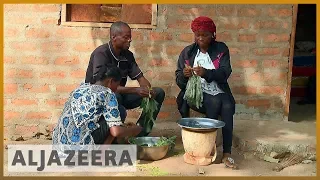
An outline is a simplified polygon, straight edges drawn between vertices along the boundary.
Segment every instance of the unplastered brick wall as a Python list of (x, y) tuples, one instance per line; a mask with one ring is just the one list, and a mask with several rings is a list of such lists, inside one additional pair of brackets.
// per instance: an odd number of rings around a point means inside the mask
[[(133, 29), (133, 40), (131, 49), (134, 53), (138, 63), (146, 76), (154, 86), (163, 87), (166, 93), (166, 98), (157, 121), (162, 122), (175, 121), (180, 117), (176, 107), (175, 99), (179, 91), (176, 85), (174, 72), (179, 54), (183, 48), (193, 42), (194, 37), (190, 28), (191, 20), (200, 15), (210, 16), (217, 24), (217, 40), (226, 42), (230, 49), (233, 72), (228, 82), (237, 101), (235, 119), (264, 120), (286, 120), (284, 113), (285, 108), (290, 38), (292, 23), (292, 5), (158, 5), (157, 28), (153, 30), (143, 29)], [(5, 138), (11, 138), (22, 135), (27, 136), (51, 127), (56, 123), (70, 92), (83, 81), (90, 54), (94, 48), (109, 41), (109, 28), (73, 27), (58, 25), (61, 9), (61, 4), (9, 4), (4, 6), (4, 112)], [(132, 120), (140, 115), (138, 111), (129, 111), (129, 116)], [(136, 85), (136, 82), (130, 82), (129, 85)]]

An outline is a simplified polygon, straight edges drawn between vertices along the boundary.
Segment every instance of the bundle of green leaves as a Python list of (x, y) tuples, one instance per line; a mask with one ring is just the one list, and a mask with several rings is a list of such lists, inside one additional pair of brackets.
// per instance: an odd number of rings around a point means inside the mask
[(155, 113), (158, 109), (158, 102), (154, 99), (152, 98), (151, 93), (152, 88), (149, 88), (149, 97), (144, 97), (140, 106), (143, 110), (142, 111), (143, 116), (144, 114), (143, 125), (141, 125), (145, 128), (146, 132), (150, 132), (154, 123), (155, 123), (155, 119), (153, 117), (154, 111)]
[(184, 98), (187, 102), (190, 105), (198, 108), (198, 110), (201, 106), (202, 108), (203, 94), (201, 86), (201, 81), (200, 77), (194, 74), (189, 78), (186, 88), (186, 91), (184, 97)]

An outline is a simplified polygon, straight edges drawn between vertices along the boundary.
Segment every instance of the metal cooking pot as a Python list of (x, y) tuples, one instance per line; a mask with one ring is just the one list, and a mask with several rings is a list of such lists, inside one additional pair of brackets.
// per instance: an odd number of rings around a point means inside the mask
[[(169, 145), (159, 146), (154, 146), (160, 138), (161, 137), (135, 137), (137, 138), (133, 138), (137, 146), (138, 156), (137, 154), (138, 159), (142, 160), (153, 161), (159, 160), (165, 157), (169, 149)], [(130, 144), (134, 144), (131, 139), (129, 142)], [(147, 146), (152, 146), (150, 147)]]
[(225, 124), (223, 121), (207, 118), (196, 118), (194, 117), (190, 118), (182, 118), (176, 122), (182, 128), (184, 128), (191, 131), (201, 132), (210, 131), (214, 131), (225, 126)]

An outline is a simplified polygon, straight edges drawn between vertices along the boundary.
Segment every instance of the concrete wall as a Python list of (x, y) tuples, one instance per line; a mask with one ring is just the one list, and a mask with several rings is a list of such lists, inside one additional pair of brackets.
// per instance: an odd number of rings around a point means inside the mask
[[(235, 119), (266, 120), (286, 120), (284, 114), (287, 83), (288, 62), (292, 21), (292, 5), (158, 5), (158, 26), (156, 30), (133, 29), (133, 41), (131, 49), (134, 53), (138, 63), (146, 76), (154, 86), (164, 87), (167, 96), (157, 122), (175, 121), (180, 117), (176, 108), (175, 98), (179, 91), (175, 83), (174, 71), (179, 54), (183, 48), (193, 42), (193, 36), (190, 26), (191, 20), (200, 15), (210, 16), (215, 22), (217, 26), (217, 40), (226, 42), (230, 49), (233, 72), (229, 82), (237, 102)], [(38, 131), (43, 131), (46, 127), (56, 123), (69, 94), (84, 78), (90, 54), (93, 49), (103, 43), (108, 42), (109, 28), (71, 27), (57, 25), (60, 17), (61, 4), (29, 5), (4, 5), (4, 104), (5, 136), (8, 138), (19, 135), (29, 135)], [(136, 118), (140, 114), (131, 110), (128, 115), (132, 118)]]

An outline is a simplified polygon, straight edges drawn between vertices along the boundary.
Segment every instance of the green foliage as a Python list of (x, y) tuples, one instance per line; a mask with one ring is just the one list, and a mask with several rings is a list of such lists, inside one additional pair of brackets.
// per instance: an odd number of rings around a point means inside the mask
[(201, 86), (201, 80), (199, 76), (195, 75), (194, 75), (189, 78), (186, 88), (186, 91), (184, 97), (184, 98), (187, 102), (190, 105), (198, 108), (198, 110), (201, 106), (202, 108), (203, 94)]

